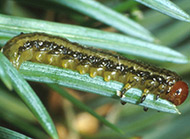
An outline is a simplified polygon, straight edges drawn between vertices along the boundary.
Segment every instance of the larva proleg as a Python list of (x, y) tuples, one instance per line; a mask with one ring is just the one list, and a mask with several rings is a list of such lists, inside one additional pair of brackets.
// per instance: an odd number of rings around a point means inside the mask
[(102, 76), (105, 81), (115, 80), (121, 82), (125, 84), (122, 90), (118, 93), (122, 97), (126, 91), (133, 87), (134, 88), (138, 88), (143, 91), (142, 96), (140, 102), (142, 103), (146, 98), (149, 93), (155, 94), (155, 99), (162, 98), (171, 101), (174, 105), (179, 105), (184, 102), (188, 95), (188, 87), (186, 83), (174, 72), (164, 69), (159, 68), (133, 60), (130, 60), (124, 57), (102, 50), (87, 47), (71, 42), (66, 39), (56, 36), (49, 35), (44, 33), (29, 33), (27, 34), (21, 34), (13, 38), (7, 42), (5, 46), (1, 50), (14, 66), (18, 69), (23, 62), (29, 60), (33, 62), (36, 62), (48, 64), (77, 71), (81, 74), (88, 73), (92, 78), (98, 76)]

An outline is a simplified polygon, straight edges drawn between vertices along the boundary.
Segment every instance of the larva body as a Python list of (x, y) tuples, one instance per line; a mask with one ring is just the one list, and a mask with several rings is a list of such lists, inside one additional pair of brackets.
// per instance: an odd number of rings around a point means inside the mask
[(182, 81), (180, 77), (175, 73), (171, 71), (164, 69), (159, 68), (128, 59), (124, 57), (107, 52), (102, 50), (86, 47), (69, 41), (61, 37), (53, 36), (43, 33), (30, 33), (26, 34), (21, 34), (8, 41), (6, 45), (1, 50), (17, 69), (19, 68), (22, 62), (29, 60), (35, 62), (37, 62), (49, 64), (78, 71), (82, 74), (88, 73), (92, 77), (98, 76), (102, 76), (105, 81), (115, 80), (126, 84), (121, 92), (122, 96), (126, 91), (132, 87), (142, 89), (143, 91), (141, 102), (145, 101), (147, 94), (152, 93), (156, 95), (156, 98), (160, 97), (166, 99), (170, 101), (176, 105), (178, 105), (184, 102), (188, 95), (188, 87), (186, 83)]

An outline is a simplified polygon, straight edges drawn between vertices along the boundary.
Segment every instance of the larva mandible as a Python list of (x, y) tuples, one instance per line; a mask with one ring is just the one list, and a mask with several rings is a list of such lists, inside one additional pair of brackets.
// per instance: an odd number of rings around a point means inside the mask
[(49, 64), (78, 71), (81, 74), (89, 73), (91, 77), (99, 76), (103, 77), (105, 81), (115, 80), (124, 83), (125, 85), (121, 91), (121, 98), (127, 90), (131, 88), (138, 88), (143, 91), (141, 99), (141, 102), (143, 102), (148, 94), (151, 93), (155, 94), (157, 100), (160, 97), (169, 101), (176, 105), (179, 105), (184, 102), (188, 95), (188, 87), (186, 83), (182, 81), (180, 77), (174, 72), (164, 69), (159, 68), (138, 62), (134, 60), (130, 60), (124, 57), (110, 53), (106, 51), (101, 50), (82, 46), (76, 43), (71, 42), (66, 39), (57, 36), (53, 36), (43, 33), (29, 33), (25, 34), (21, 33), (21, 34), (9, 40), (6, 44), (1, 50), (4, 54), (12, 63), (18, 70), (22, 62), (29, 60), (35, 62), (37, 62)]

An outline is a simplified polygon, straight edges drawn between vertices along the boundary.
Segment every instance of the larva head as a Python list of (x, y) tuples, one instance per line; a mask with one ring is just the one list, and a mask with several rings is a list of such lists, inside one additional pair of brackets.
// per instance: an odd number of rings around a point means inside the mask
[(172, 88), (168, 95), (168, 100), (170, 101), (177, 106), (178, 105), (182, 104), (186, 99), (188, 95), (188, 86), (185, 82), (181, 81), (179, 81), (175, 83)]

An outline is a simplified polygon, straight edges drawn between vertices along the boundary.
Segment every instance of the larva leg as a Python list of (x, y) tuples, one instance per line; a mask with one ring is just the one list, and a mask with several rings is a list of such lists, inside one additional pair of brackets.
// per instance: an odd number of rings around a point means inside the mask
[(123, 105), (125, 105), (127, 102), (121, 100), (120, 103)]
[(19, 69), (20, 65), (24, 62), (28, 60), (31, 60), (33, 56), (33, 49), (29, 47), (27, 50), (23, 50), (26, 48), (19, 49), (17, 55), (12, 59), (9, 60), (13, 63), (13, 64), (15, 68)]
[(155, 100), (159, 100), (158, 99), (160, 96), (160, 94), (157, 94), (155, 98)]
[[(121, 99), (121, 91), (117, 90), (119, 91), (116, 91), (116, 95), (120, 97)], [(121, 100), (120, 102), (123, 106), (124, 104), (125, 106), (126, 102)]]
[(141, 96), (140, 103), (142, 103), (146, 98), (146, 97), (149, 93), (149, 89), (144, 89), (142, 95)]
[(114, 80), (116, 77), (116, 72), (114, 71), (107, 71), (103, 73), (104, 79), (106, 81)]
[(120, 97), (124, 97), (123, 96), (127, 90), (128, 90), (133, 86), (129, 83), (127, 83), (123, 88), (121, 91), (121, 93)]
[(145, 107), (142, 109), (146, 112), (149, 110), (147, 109), (149, 108)]
[(80, 66), (76, 66), (78, 67), (76, 68), (78, 72), (79, 70), (80, 75), (81, 74), (89, 73), (88, 72), (90, 68), (89, 69), (89, 65), (78, 65)]
[[(121, 91), (117, 91), (120, 93), (117, 93), (120, 98), (122, 98), (127, 90), (131, 88), (131, 84), (127, 83), (123, 88)], [(125, 105), (127, 103), (125, 102), (121, 100), (122, 101), (120, 101), (122, 105)]]
[(93, 78), (97, 76), (98, 74), (98, 68), (92, 67), (90, 69), (90, 76)]

